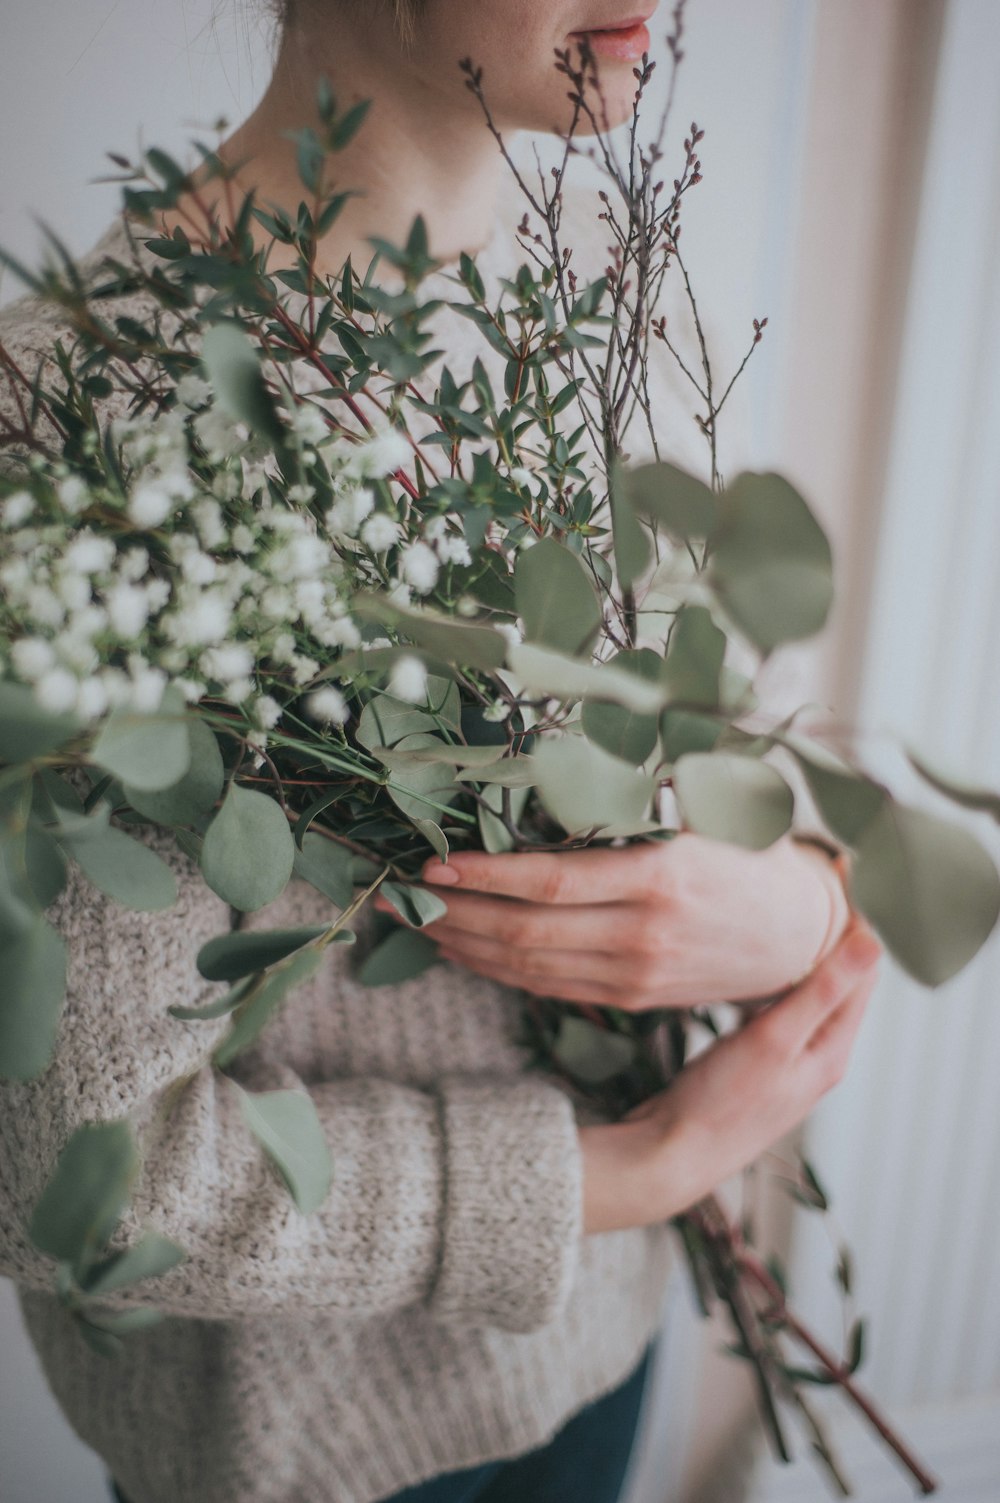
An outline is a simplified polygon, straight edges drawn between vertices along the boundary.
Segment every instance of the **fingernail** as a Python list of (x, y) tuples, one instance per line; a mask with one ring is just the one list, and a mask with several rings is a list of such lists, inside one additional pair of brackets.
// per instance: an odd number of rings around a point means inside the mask
[(442, 863), (433, 863), (423, 870), (422, 878), (424, 882), (439, 885), (454, 885), (460, 882), (460, 875), (453, 866)]
[(869, 929), (861, 929), (848, 940), (845, 947), (844, 959), (849, 968), (859, 970), (865, 969), (882, 953), (882, 947), (877, 937)]

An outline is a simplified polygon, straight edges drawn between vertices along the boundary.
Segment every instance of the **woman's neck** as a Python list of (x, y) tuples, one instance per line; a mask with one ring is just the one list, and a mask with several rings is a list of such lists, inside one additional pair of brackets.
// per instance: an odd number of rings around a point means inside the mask
[[(318, 78), (328, 76), (340, 115), (364, 97), (373, 101), (360, 130), (346, 148), (327, 158), (327, 190), (359, 189), (318, 244), (317, 271), (334, 275), (348, 256), (362, 275), (375, 251), (365, 238), (373, 234), (402, 245), (418, 212), (425, 216), (431, 255), (444, 262), (456, 261), (463, 250), (473, 255), (489, 242), (496, 214), (502, 176), (508, 171), (477, 104), (459, 77), (454, 99), (427, 85), (414, 70), (400, 65), (397, 76), (388, 77), (350, 26), (325, 39), (291, 25), (286, 31), (269, 86), (252, 114), (217, 148), (222, 162), (238, 169), (234, 179), (236, 208), (250, 187), (255, 187), (255, 204), (263, 210), (278, 204), (294, 220), (299, 202), (310, 197), (298, 174), (296, 144), (286, 133), (320, 125), (315, 103)], [(230, 219), (223, 184), (200, 169), (193, 175), (203, 203), (211, 206), (225, 229)], [(169, 232), (177, 223), (192, 232), (192, 211), (199, 227), (204, 221), (186, 194), (175, 212), (161, 214), (162, 227)], [(267, 261), (271, 271), (297, 263), (296, 252), (276, 242)], [(269, 238), (260, 225), (252, 227), (263, 248)]]

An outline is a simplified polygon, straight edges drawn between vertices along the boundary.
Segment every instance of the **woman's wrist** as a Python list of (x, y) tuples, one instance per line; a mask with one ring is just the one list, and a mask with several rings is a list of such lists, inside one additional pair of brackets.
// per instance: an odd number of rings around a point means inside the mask
[(604, 1123), (580, 1127), (578, 1133), (583, 1163), (583, 1230), (585, 1235), (648, 1225), (667, 1220), (672, 1214), (668, 1187), (663, 1183), (665, 1154), (662, 1129), (652, 1117), (641, 1116), (624, 1122)]

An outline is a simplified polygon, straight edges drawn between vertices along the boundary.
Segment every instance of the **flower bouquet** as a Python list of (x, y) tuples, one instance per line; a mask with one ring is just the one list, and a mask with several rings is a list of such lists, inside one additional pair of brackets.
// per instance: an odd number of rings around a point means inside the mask
[[(732, 387), (715, 379), (681, 243), (682, 200), (702, 179), (695, 124), (670, 191), (658, 177), (662, 136), (641, 150), (638, 117), (655, 65), (640, 66), (626, 164), (600, 125), (600, 79), (586, 42), (556, 61), (599, 146), (611, 261), (604, 276), (581, 286), (558, 235), (563, 181), (576, 150), (569, 130), (558, 169), (525, 193), (524, 258), (491, 301), (473, 257), (460, 257), (450, 307), (480, 331), (484, 351), (467, 374), (444, 366), (431, 384), (428, 322), (442, 302), (420, 296), (433, 262), (419, 216), (403, 247), (380, 240), (364, 277), (347, 261), (336, 279), (317, 274), (316, 247), (348, 196), (330, 183), (330, 160), (363, 126), (365, 105), (341, 113), (325, 81), (316, 98), (320, 125), (296, 137), (304, 197), (296, 217), (241, 199), (217, 153), (197, 142), (209, 177), (221, 179), (231, 213), (226, 234), (211, 211), (146, 245), (160, 265), (107, 261), (91, 289), (50, 230), (58, 260), (37, 274), (2, 256), (31, 289), (61, 307), (77, 338), (56, 348), (59, 383), (30, 377), (0, 344), (16, 415), (3, 421), (0, 480), (0, 1073), (13, 1081), (37, 1077), (51, 1056), (66, 981), (64, 943), (45, 915), (74, 861), (101, 892), (138, 911), (171, 906), (172, 872), (142, 840), (142, 827), (165, 826), (237, 916), (275, 900), (294, 873), (330, 899), (331, 922), (315, 929), (221, 933), (197, 954), (199, 973), (224, 988), (198, 1016), (232, 1019), (211, 1063), (223, 1072), (336, 942), (352, 942), (351, 919), (378, 889), (406, 923), (380, 921), (359, 975), (373, 987), (418, 974), (437, 954), (422, 928), (446, 911), (446, 900), (414, 880), (429, 856), (465, 849), (557, 851), (587, 844), (670, 840), (680, 827), (760, 851), (794, 827), (796, 768), (849, 869), (850, 895), (904, 969), (931, 987), (957, 973), (981, 947), (1000, 914), (1000, 878), (969, 831), (903, 803), (838, 747), (767, 716), (733, 651), (762, 665), (776, 649), (822, 629), (833, 595), (831, 547), (803, 498), (778, 474), (743, 473), (724, 485), (717, 465), (717, 420)], [(704, 1314), (717, 1296), (731, 1313), (738, 1355), (752, 1363), (768, 1433), (779, 1456), (791, 1459), (778, 1402), (793, 1403), (836, 1486), (849, 1493), (807, 1394), (814, 1384), (840, 1384), (928, 1490), (935, 1485), (856, 1386), (864, 1323), (854, 1321), (846, 1355), (829, 1353), (788, 1308), (781, 1267), (756, 1255), (749, 1220), (737, 1228), (715, 1196), (674, 1217)], [(55, 1284), (89, 1340), (107, 1352), (155, 1311), (101, 1312), (101, 1295), (172, 1267), (184, 1251), (151, 1232), (127, 1250), (108, 1250), (141, 1160), (128, 1121), (86, 1125), (71, 1138), (32, 1216), (31, 1239), (56, 1261)], [(523, 1026), (537, 1064), (608, 1115), (620, 1115), (670, 1083), (698, 1032), (721, 1032), (711, 1006), (639, 1014), (529, 997)], [(308, 1096), (245, 1092), (245, 1118), (305, 1215), (325, 1198), (334, 1169)], [(705, 480), (669, 462), (648, 393), (650, 341), (660, 340), (690, 380), (707, 444)], [(129, 215), (147, 223), (194, 187), (190, 173), (155, 148), (138, 165), (116, 155)], [(696, 353), (689, 361), (656, 313), (666, 275), (681, 278), (692, 308)], [(154, 320), (101, 319), (98, 299), (141, 289), (158, 303)], [(827, 1207), (817, 1171), (803, 1160), (792, 1192), (808, 1206)], [(631, 422), (644, 423), (657, 458), (630, 466), (624, 441)], [(997, 812), (996, 798), (954, 786), (914, 761), (955, 802)], [(253, 222), (296, 263), (273, 274), (249, 231)], [(513, 171), (474, 64), (465, 60), (466, 80)], [(815, 1367), (796, 1366), (784, 1349), (790, 1338), (811, 1349)], [(850, 1256), (842, 1247), (836, 1275), (851, 1296)], [(748, 359), (767, 320), (755, 321)]]

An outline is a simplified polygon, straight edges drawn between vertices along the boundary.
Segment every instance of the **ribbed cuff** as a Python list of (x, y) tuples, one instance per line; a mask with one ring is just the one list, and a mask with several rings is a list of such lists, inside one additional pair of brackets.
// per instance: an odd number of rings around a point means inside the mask
[(494, 1326), (513, 1332), (529, 1332), (554, 1319), (564, 1308), (575, 1276), (582, 1232), (582, 1160), (572, 1102), (558, 1086), (537, 1077), (485, 1078), (449, 1076), (439, 1083), (444, 1140), (445, 1192), (441, 1263), (428, 1306), (434, 1317)]

